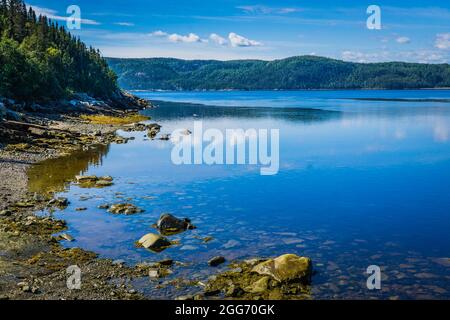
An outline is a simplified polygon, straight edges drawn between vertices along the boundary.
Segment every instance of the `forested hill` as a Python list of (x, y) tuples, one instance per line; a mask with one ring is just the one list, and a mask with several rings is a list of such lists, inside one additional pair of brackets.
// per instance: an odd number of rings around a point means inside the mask
[(235, 89), (249, 90), (270, 89), (283, 89), (287, 90), (298, 89), (373, 89), (377, 88), (384, 89), (425, 88), (450, 87), (450, 64), (422, 64), (397, 62), (364, 64), (347, 62), (315, 56), (300, 56), (274, 61), (248, 60), (222, 61), (206, 60), (194, 60), (190, 61), (167, 58), (127, 59), (107, 58), (108, 63), (118, 76), (120, 86), (127, 89), (196, 90), (212, 90)]
[(0, 96), (24, 100), (49, 100), (62, 98), (73, 92), (84, 92), (99, 98), (108, 97), (118, 90), (115, 74), (110, 70), (106, 62), (95, 49), (86, 47), (86, 45), (66, 31), (64, 27), (42, 16), (37, 17), (33, 10), (28, 10), (22, 0), (0, 0)]

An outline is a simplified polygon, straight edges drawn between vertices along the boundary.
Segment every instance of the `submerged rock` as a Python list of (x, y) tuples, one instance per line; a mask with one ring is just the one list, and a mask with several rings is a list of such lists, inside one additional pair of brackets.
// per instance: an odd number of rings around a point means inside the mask
[(122, 204), (115, 204), (109, 207), (108, 212), (115, 214), (121, 214), (130, 215), (138, 213), (145, 211), (141, 209), (132, 204), (128, 203), (124, 203)]
[(170, 134), (162, 134), (159, 139), (162, 140), (166, 141), (171, 139), (169, 138), (171, 137)]
[(219, 266), (221, 264), (225, 263), (226, 259), (224, 257), (220, 256), (212, 258), (208, 262), (208, 264), (213, 267)]
[(274, 259), (270, 259), (255, 266), (251, 271), (263, 275), (267, 275), (280, 282), (299, 281), (309, 283), (311, 278), (312, 270), (312, 264), (311, 259), (304, 257), (300, 257), (294, 254), (286, 254)]
[(270, 277), (268, 276), (266, 276), (254, 282), (248, 286), (244, 288), (244, 291), (251, 293), (257, 294), (261, 294), (265, 292), (268, 289), (269, 285)]
[(190, 130), (186, 129), (184, 131), (183, 129), (180, 133), (180, 134), (185, 135), (187, 136), (192, 134), (192, 132)]
[(53, 199), (48, 202), (48, 205), (56, 207), (60, 209), (65, 209), (70, 203), (67, 198), (59, 197), (60, 198)]
[(65, 240), (71, 242), (75, 241), (74, 240), (74, 238), (68, 234), (64, 233), (62, 235), (61, 233), (58, 237), (58, 240)]
[(160, 233), (164, 235), (169, 235), (179, 233), (185, 231), (189, 229), (195, 229), (195, 226), (192, 225), (190, 219), (186, 218), (182, 219), (177, 218), (169, 213), (162, 214), (157, 222), (156, 226)]
[(312, 264), (309, 258), (302, 257), (292, 254), (287, 254), (277, 258), (265, 260), (258, 259), (254, 259), (241, 262), (234, 262), (230, 264), (230, 270), (222, 272), (209, 278), (204, 288), (204, 296), (218, 295), (223, 294), (227, 297), (233, 297), (246, 300), (263, 299), (267, 300), (294, 299), (311, 299), (311, 289), (308, 282), (310, 281)]
[(168, 247), (171, 246), (171, 242), (167, 239), (166, 238), (156, 234), (150, 233), (145, 235), (140, 239), (138, 240), (138, 244), (143, 247), (147, 249), (149, 249), (158, 252), (162, 251)]
[(94, 175), (90, 175), (92, 176), (76, 176), (75, 179), (78, 185), (83, 188), (91, 188), (95, 187), (97, 188), (101, 188), (113, 185), (113, 178), (109, 176), (98, 177)]
[(151, 139), (155, 138), (158, 133), (160, 132), (161, 126), (155, 123), (147, 126), (148, 128), (148, 135)]

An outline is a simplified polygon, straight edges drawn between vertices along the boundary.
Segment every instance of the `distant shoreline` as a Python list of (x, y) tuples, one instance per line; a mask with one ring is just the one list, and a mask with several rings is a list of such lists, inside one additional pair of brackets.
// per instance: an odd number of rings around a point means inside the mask
[(340, 89), (257, 89), (253, 90), (233, 89), (222, 89), (218, 90), (208, 89), (182, 90), (173, 90), (151, 89), (128, 89), (125, 91), (134, 92), (148, 92), (146, 91), (155, 92), (260, 92), (265, 91), (278, 92), (276, 91), (285, 92), (290, 92), (313, 91), (422, 91), (436, 91), (441, 90), (446, 91), (450, 91), (450, 87), (443, 87), (441, 88), (420, 88), (390, 89), (386, 89), (380, 88), (376, 89), (372, 88), (354, 89), (348, 89), (344, 88)]

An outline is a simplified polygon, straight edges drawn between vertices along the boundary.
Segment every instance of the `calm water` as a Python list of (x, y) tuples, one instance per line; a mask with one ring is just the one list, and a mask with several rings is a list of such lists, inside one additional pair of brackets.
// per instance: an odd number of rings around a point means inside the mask
[[(291, 92), (137, 92), (144, 98), (177, 103), (157, 102), (158, 108), (145, 112), (162, 125), (162, 134), (181, 128), (193, 129), (194, 121), (202, 120), (205, 128), (231, 129), (235, 128), (280, 129), (280, 170), (276, 176), (260, 176), (258, 166), (190, 165), (174, 166), (170, 156), (173, 144), (169, 141), (148, 141), (142, 133), (121, 133), (136, 138), (125, 145), (116, 145), (38, 166), (30, 173), (31, 185), (37, 190), (61, 188), (67, 178), (81, 172), (99, 175), (112, 175), (116, 181), (114, 187), (98, 190), (71, 186), (61, 193), (72, 201), (69, 209), (55, 214), (69, 222), (69, 233), (77, 239), (68, 245), (92, 250), (107, 258), (122, 259), (130, 264), (172, 258), (188, 265), (176, 268), (171, 278), (205, 279), (213, 273), (226, 268), (213, 269), (208, 267), (206, 261), (215, 255), (223, 255), (229, 260), (260, 256), (277, 256), (284, 253), (293, 253), (312, 257), (317, 272), (312, 283), (313, 298), (337, 298), (450, 298), (450, 275), (449, 268), (450, 246), (450, 103), (443, 101), (450, 98), (450, 91), (313, 91)], [(160, 253), (135, 248), (133, 243), (146, 233), (155, 232), (151, 226), (163, 212), (170, 212), (177, 216), (191, 218), (198, 229), (170, 237), (181, 243)], [(145, 209), (144, 213), (131, 216), (114, 216), (96, 207), (101, 204), (129, 201)], [(170, 287), (157, 290), (144, 279), (135, 284), (154, 298), (169, 298), (202, 289), (190, 287), (177, 291)], [(366, 287), (366, 267), (377, 264), (383, 270), (382, 291), (369, 291)], [(379, 101), (357, 100), (362, 98), (407, 99), (412, 101)], [(215, 239), (206, 244), (201, 240), (209, 235)], [(76, 212), (76, 207), (87, 207), (88, 211)]]

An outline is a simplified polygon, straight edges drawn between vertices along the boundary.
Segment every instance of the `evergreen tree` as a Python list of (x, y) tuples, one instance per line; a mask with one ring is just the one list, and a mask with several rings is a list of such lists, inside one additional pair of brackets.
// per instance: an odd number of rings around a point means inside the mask
[(44, 16), (37, 16), (32, 8), (27, 9), (25, 3), (21, 0), (0, 0), (0, 95), (25, 100), (46, 100), (63, 98), (74, 92), (84, 92), (100, 98), (106, 98), (111, 96), (118, 90), (116, 76), (110, 69), (98, 50), (88, 47), (77, 38), (73, 36), (62, 26)]

